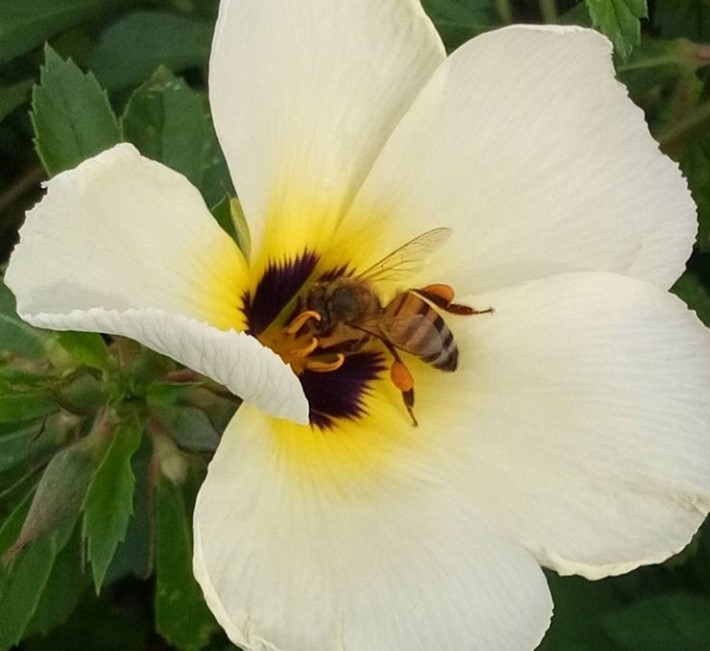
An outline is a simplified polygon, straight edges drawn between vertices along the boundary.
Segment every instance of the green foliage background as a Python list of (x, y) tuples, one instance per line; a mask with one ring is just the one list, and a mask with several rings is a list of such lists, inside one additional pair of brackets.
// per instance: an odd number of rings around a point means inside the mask
[[(92, 651), (135, 649), (232, 649), (205, 606), (191, 572), (191, 509), (208, 460), (238, 402), (220, 387), (131, 342), (88, 334), (54, 333), (33, 329), (16, 318), (12, 293), (0, 286), (0, 651), (14, 646), (31, 651), (83, 648)], [(0, 0), (0, 260), (6, 261), (25, 211), (40, 197), (39, 182), (120, 141), (131, 141), (145, 154), (185, 174), (200, 189), (219, 222), (237, 239), (244, 236), (230, 210), (231, 186), (210, 119), (205, 87), (211, 36), (217, 9), (217, 0)], [(554, 22), (595, 26), (614, 42), (618, 75), (643, 110), (663, 150), (680, 162), (699, 208), (700, 230), (694, 255), (674, 290), (710, 325), (710, 0), (609, 0), (538, 0), (422, 0), (450, 51), (481, 31), (512, 22)], [(710, 647), (710, 531), (706, 525), (686, 550), (663, 565), (596, 582), (548, 573), (557, 613), (540, 651), (707, 651)]]

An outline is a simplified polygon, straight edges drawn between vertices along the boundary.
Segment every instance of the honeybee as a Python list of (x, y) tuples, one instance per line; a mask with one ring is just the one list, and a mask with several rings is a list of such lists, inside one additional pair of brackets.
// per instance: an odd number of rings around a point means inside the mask
[[(457, 367), (459, 352), (452, 332), (437, 309), (459, 315), (493, 313), (492, 307), (480, 310), (453, 302), (454, 292), (450, 285), (434, 284), (398, 292), (389, 302), (383, 305), (374, 287), (377, 280), (397, 280), (418, 270), (425, 258), (441, 246), (450, 237), (451, 229), (438, 228), (426, 232), (406, 243), (358, 276), (342, 276), (314, 283), (308, 290), (302, 302), (299, 318), (317, 340), (319, 351), (338, 354), (341, 364), (345, 355), (358, 351), (374, 338), (382, 342), (392, 356), (391, 381), (401, 392), (404, 403), (415, 427), (418, 423), (414, 415), (414, 380), (398, 351), (407, 353), (442, 371), (453, 372)], [(338, 366), (325, 364), (320, 370), (332, 370)]]

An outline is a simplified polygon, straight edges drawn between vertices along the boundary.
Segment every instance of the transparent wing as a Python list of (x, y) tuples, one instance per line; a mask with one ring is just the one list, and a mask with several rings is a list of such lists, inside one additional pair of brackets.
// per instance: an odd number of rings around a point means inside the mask
[(358, 276), (360, 278), (367, 281), (380, 280), (393, 281), (402, 280), (413, 275), (421, 269), (427, 257), (444, 244), (450, 237), (452, 229), (443, 227), (428, 231), (418, 236), (401, 246)]

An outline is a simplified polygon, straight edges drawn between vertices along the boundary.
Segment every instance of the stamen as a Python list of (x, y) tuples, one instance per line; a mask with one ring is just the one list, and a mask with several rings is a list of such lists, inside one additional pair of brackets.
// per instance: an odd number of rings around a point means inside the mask
[(345, 359), (345, 355), (341, 353), (338, 353), (336, 360), (332, 362), (326, 362), (315, 360), (306, 360), (305, 364), (307, 369), (314, 372), (323, 373), (331, 372), (336, 370), (343, 366)]
[(305, 347), (301, 349), (295, 349), (290, 352), (290, 356), (297, 359), (301, 359), (306, 357), (312, 353), (319, 345), (319, 342), (317, 338), (313, 337), (310, 343)]
[(313, 318), (317, 321), (321, 321), (321, 315), (317, 312), (313, 310), (307, 310), (302, 312), (294, 318), (290, 325), (286, 328), (285, 332), (290, 335), (296, 334), (309, 319)]

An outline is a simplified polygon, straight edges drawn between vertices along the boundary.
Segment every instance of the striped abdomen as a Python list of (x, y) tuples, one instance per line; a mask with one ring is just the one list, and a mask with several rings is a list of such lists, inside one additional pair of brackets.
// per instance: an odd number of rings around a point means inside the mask
[(439, 313), (428, 303), (413, 292), (406, 291), (396, 295), (392, 301), (386, 305), (379, 321), (378, 326), (385, 339), (398, 348), (419, 358), (436, 368), (446, 371), (456, 371), (458, 359), (458, 349), (451, 331)]

